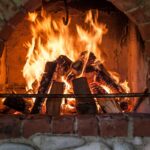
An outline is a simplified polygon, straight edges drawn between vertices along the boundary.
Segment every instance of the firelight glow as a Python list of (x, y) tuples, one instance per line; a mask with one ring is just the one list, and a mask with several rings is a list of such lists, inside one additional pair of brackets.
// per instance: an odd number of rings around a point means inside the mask
[[(76, 25), (76, 28), (75, 28), (77, 36), (74, 36), (70, 31), (70, 26), (65, 26), (63, 23), (62, 18), (58, 19), (54, 19), (51, 15), (42, 10), (40, 15), (36, 12), (30, 13), (28, 15), (28, 20), (30, 21), (31, 27), (32, 40), (27, 42), (26, 46), (28, 50), (26, 62), (23, 69), (23, 75), (26, 81), (27, 85), (26, 89), (29, 90), (33, 89), (33, 85), (36, 81), (38, 87), (40, 83), (41, 78), (44, 73), (45, 66), (46, 62), (51, 61), (55, 61), (60, 55), (64, 55), (73, 61), (77, 60), (80, 54), (83, 50), (87, 50), (88, 53), (85, 61), (83, 67), (82, 72), (79, 76), (84, 76), (84, 72), (89, 56), (90, 52), (93, 52), (97, 58), (101, 63), (104, 61), (101, 55), (100, 46), (102, 42), (103, 36), (105, 34), (109, 31), (106, 26), (98, 21), (99, 15), (97, 10), (95, 16), (91, 10), (86, 13), (85, 24), (89, 27), (88, 30), (80, 25)], [(129, 88), (126, 80), (124, 84), (119, 83), (119, 77), (117, 77), (112, 73), (111, 75), (113, 79), (124, 88), (126, 92), (129, 92)], [(67, 81), (64, 75), (61, 79), (66, 85), (65, 94), (72, 90), (72, 86)], [(108, 93), (112, 93), (110, 88), (103, 85)], [(77, 42), (80, 47), (80, 49), (75, 48)], [(71, 105), (66, 107), (73, 109)], [(75, 103), (72, 99), (69, 101)], [(70, 20), (69, 24), (72, 21)]]

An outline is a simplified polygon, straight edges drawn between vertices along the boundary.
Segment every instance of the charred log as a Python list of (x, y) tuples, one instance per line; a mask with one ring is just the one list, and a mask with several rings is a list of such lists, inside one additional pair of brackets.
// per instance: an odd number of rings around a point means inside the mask
[(80, 54), (80, 58), (83, 60), (84, 60), (88, 57), (88, 58), (87, 65), (92, 64), (95, 62), (96, 58), (96, 57), (92, 51), (91, 53), (90, 51), (89, 56), (86, 55), (88, 55), (88, 51), (84, 51)]
[(81, 72), (83, 67), (83, 62), (80, 60), (75, 61), (72, 65), (72, 68), (78, 72), (82, 73)]
[[(97, 101), (104, 113), (117, 113), (121, 112), (121, 109), (119, 105), (115, 100), (111, 99), (105, 99), (97, 98)], [(107, 93), (104, 88), (103, 88), (97, 84), (95, 84), (97, 83), (93, 84), (92, 83), (91, 88), (94, 94), (107, 94)]]
[[(82, 72), (83, 66), (87, 57), (88, 57), (87, 55), (88, 53), (89, 52), (85, 51), (81, 53), (79, 58), (80, 59), (76, 61), (72, 64), (72, 68), (78, 73), (76, 74), (80, 74)], [(93, 66), (90, 64), (93, 64), (96, 58), (96, 56), (91, 52), (90, 51), (89, 57), (86, 66), (87, 64), (87, 70), (92, 69), (95, 69), (91, 67)]]
[(61, 66), (63, 70), (64, 73), (68, 71), (72, 63), (72, 62), (68, 57), (64, 55), (60, 55), (56, 61), (57, 61), (57, 64)]
[(94, 66), (90, 65), (88, 65), (87, 67), (86, 65), (85, 72), (86, 73), (88, 73), (96, 71)]
[(120, 107), (123, 111), (127, 111), (128, 109), (128, 102), (122, 101), (124, 102), (120, 102)]
[[(60, 98), (48, 98), (46, 104), (46, 113), (49, 115), (55, 116), (59, 116), (60, 115), (60, 111), (61, 103), (62, 99)], [(62, 82), (58, 82), (54, 81), (51, 88), (50, 93), (51, 94), (63, 94), (64, 90), (64, 83)]]
[(114, 93), (118, 93), (125, 92), (123, 88), (118, 84), (117, 85), (115, 81), (114, 80), (114, 78), (113, 80), (110, 74), (109, 74), (102, 64), (101, 63), (98, 67), (97, 71), (96, 69), (97, 73), (96, 81), (102, 84), (108, 86), (106, 87), (110, 87), (113, 92)]
[[(77, 107), (77, 112), (80, 114), (93, 114), (97, 113), (97, 109), (96, 107), (95, 100), (92, 98), (78, 98), (77, 100), (77, 104), (76, 109)], [(87, 80), (85, 77), (81, 77), (81, 78), (74, 79), (73, 82), (73, 89), (75, 94), (91, 94), (90, 88), (89, 88)]]
[(28, 100), (26, 100), (22, 98), (13, 98), (9, 97), (7, 98), (6, 98), (3, 104), (11, 109), (13, 109), (20, 112), (25, 113), (30, 113), (31, 102)]
[[(48, 92), (51, 82), (52, 78), (56, 68), (56, 62), (47, 62), (45, 66), (45, 70), (41, 81), (40, 84), (38, 91), (38, 94), (46, 94)], [(43, 98), (36, 98), (34, 105), (31, 112), (33, 114), (39, 113), (41, 109), (43, 103), (45, 99)]]

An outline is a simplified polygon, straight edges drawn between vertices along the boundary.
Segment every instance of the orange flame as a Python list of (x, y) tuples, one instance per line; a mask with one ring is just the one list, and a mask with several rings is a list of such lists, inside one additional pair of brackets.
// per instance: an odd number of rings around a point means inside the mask
[[(28, 48), (27, 59), (23, 69), (23, 75), (26, 81), (27, 85), (26, 89), (29, 90), (33, 89), (33, 84), (37, 81), (38, 87), (41, 80), (42, 75), (44, 72), (46, 62), (50, 61), (54, 61), (61, 55), (65, 55), (74, 62), (78, 57), (83, 50), (87, 50), (87, 55), (85, 59), (81, 75), (82, 77), (89, 58), (90, 52), (92, 52), (96, 55), (98, 60), (102, 63), (104, 61), (101, 55), (100, 47), (102, 40), (103, 35), (107, 33), (108, 29), (107, 29), (105, 24), (99, 23), (99, 15), (97, 10), (94, 16), (91, 10), (87, 12), (85, 19), (85, 27), (79, 26), (81, 25), (76, 25), (76, 35), (71, 34), (70, 27), (71, 20), (69, 21), (69, 25), (65, 26), (62, 21), (62, 18), (54, 20), (52, 16), (47, 14), (43, 9), (39, 15), (37, 12), (29, 13), (27, 18), (31, 24), (31, 28), (32, 40), (26, 43), (26, 47)], [(73, 90), (69, 82), (68, 84), (66, 77), (63, 76), (62, 79), (66, 86), (64, 93), (66, 94)], [(65, 107), (70, 110), (75, 111), (73, 106), (75, 103), (75, 99), (68, 99), (68, 103)], [(115, 74), (111, 72), (111, 76), (117, 83), (121, 83), (119, 81), (119, 77), (115, 72)], [(120, 85), (129, 93), (129, 88), (126, 81)], [(111, 89), (104, 85), (101, 86), (109, 93), (111, 93)], [(64, 99), (62, 105), (65, 105)], [(76, 46), (81, 47), (76, 49)]]
[[(65, 26), (62, 21), (63, 20), (58, 19), (54, 20), (51, 15), (47, 15), (44, 11), (41, 12), (41, 16), (42, 17), (38, 18), (38, 13), (34, 12), (28, 14), (28, 20), (31, 21), (31, 25), (32, 41), (27, 43), (26, 45), (28, 49), (27, 60), (25, 65), (23, 69), (23, 75), (26, 80), (27, 84), (27, 90), (32, 89), (32, 85), (36, 79), (38, 82), (41, 80), (41, 76), (44, 72), (44, 68), (47, 61), (51, 61), (55, 60), (58, 56), (62, 55), (66, 55), (73, 61), (77, 59), (80, 52), (76, 50), (74, 45), (75, 45), (77, 39), (79, 41), (78, 45), (83, 45), (82, 50), (86, 49), (90, 51), (92, 50), (98, 57), (100, 53), (99, 46), (102, 41), (102, 35), (106, 33), (107, 29), (105, 25), (103, 24), (99, 24), (98, 21), (98, 10), (93, 20), (92, 11), (89, 11), (86, 16), (85, 21), (86, 24), (90, 25), (90, 31), (87, 31), (80, 26), (76, 25), (77, 38), (70, 33), (69, 26)], [(84, 69), (86, 65), (86, 61), (83, 67)]]

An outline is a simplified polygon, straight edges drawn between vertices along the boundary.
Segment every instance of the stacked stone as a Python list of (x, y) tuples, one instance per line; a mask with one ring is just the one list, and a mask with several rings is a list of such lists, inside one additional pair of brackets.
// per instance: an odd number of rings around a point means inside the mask
[(31, 137), (29, 138), (31, 139), (8, 139), (4, 141), (0, 141), (0, 150), (17, 150), (15, 149), (22, 150), (149, 150), (150, 148), (150, 138), (135, 137), (131, 138), (123, 138), (119, 137), (115, 138), (102, 138), (96, 137), (98, 138), (92, 137), (83, 137), (67, 135), (68, 136), (58, 135), (42, 134), (38, 134)]

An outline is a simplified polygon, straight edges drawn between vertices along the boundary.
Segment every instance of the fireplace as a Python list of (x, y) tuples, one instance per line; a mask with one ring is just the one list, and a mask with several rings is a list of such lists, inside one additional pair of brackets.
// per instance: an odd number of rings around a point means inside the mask
[[(149, 149), (149, 126), (150, 122), (149, 115), (149, 29), (148, 31), (149, 23), (149, 2), (131, 1), (104, 0), (100, 1), (72, 0), (65, 1), (61, 0), (42, 0), (44, 1), (36, 0), (31, 1), (25, 0), (24, 1), (0, 2), (2, 13), (0, 40), (1, 55), (0, 74), (0, 85), (1, 99), (0, 110), (1, 114), (0, 127), (1, 149), (19, 148), (36, 149), (65, 149), (69, 148), (76, 149), (112, 149), (131, 149), (135, 148), (140, 149)], [(3, 12), (6, 8), (10, 10), (7, 15)]]

